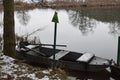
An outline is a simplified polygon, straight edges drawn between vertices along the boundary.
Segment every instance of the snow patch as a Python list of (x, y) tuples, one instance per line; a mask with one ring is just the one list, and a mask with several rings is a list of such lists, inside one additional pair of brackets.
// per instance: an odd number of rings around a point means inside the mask
[[(12, 79), (13, 80), (15, 80), (19, 78), (29, 78), (33, 80), (50, 80), (50, 78), (46, 75), (49, 75), (52, 70), (52, 69), (43, 70), (38, 69), (37, 71), (37, 69), (33, 67), (28, 67), (30, 66), (26, 64), (26, 66), (24, 62), (24, 66), (22, 63), (17, 64), (17, 61), (14, 59), (10, 57), (6, 56), (1, 53), (0, 54), (0, 71), (2, 75), (1, 74), (0, 79), (8, 79), (10, 75)], [(40, 79), (38, 77), (37, 78), (35, 73), (39, 70), (45, 75), (44, 77)], [(59, 76), (58, 78), (57, 76), (56, 80), (60, 80)], [(54, 76), (55, 76), (55, 75), (51, 75)], [(59, 74), (55, 74), (57, 75)]]

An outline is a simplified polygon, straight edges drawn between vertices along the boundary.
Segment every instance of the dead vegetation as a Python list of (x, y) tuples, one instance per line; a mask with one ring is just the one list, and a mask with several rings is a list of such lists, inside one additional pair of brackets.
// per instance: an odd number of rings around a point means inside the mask
[(52, 8), (81, 8), (85, 7), (89, 8), (94, 7), (120, 7), (120, 0), (108, 0), (110, 1), (106, 0), (83, 0), (85, 1), (81, 0), (77, 1), (79, 0), (75, 1), (76, 0), (56, 0), (56, 1), (49, 3)]
[(66, 73), (62, 70), (61, 69), (57, 69), (53, 70), (49, 68), (48, 69), (46, 68), (41, 68), (36, 66), (32, 66), (27, 64), (20, 60), (16, 60), (4, 55), (1, 53), (0, 54), (0, 80), (40, 80), (38, 79), (44, 80), (45, 77), (47, 77), (47, 79), (54, 80), (65, 80), (67, 77)]
[[(20, 2), (15, 2), (15, 10), (31, 9), (40, 8), (52, 8), (56, 9), (61, 8), (75, 8), (90, 7), (120, 7), (120, 0), (108, 0), (110, 1), (106, 0), (85, 0), (85, 2), (81, 1), (83, 0), (78, 1), (80, 0), (75, 1), (77, 0), (55, 0), (51, 2), (46, 2), (40, 3), (42, 2), (34, 3), (35, 2), (31, 3), (27, 3), (19, 1)], [(3, 8), (2, 3), (0, 3), (0, 10), (4, 9)]]

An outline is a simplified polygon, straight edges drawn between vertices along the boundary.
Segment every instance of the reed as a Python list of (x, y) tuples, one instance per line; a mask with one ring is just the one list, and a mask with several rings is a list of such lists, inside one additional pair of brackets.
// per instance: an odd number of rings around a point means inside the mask
[(32, 44), (41, 44), (40, 38), (35, 36), (32, 38), (30, 40), (28, 36), (20, 36), (16, 34), (15, 39), (16, 37), (16, 41), (17, 45), (20, 41), (27, 41)]

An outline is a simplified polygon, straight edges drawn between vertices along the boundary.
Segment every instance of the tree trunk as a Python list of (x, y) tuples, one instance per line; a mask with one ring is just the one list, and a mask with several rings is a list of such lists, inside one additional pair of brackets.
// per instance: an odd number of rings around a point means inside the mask
[(4, 32), (3, 36), (4, 40), (4, 45), (3, 50), (4, 54), (9, 56), (15, 58), (15, 38), (14, 23), (14, 0), (3, 0), (4, 12)]

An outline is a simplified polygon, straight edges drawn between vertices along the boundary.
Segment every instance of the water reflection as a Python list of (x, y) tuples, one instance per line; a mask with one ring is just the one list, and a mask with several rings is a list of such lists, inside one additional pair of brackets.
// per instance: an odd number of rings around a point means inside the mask
[(104, 8), (102, 9), (98, 8), (100, 9), (88, 9), (84, 8), (86, 9), (74, 10), (72, 10), (71, 12), (71, 10), (67, 13), (69, 13), (69, 18), (73, 26), (74, 25), (75, 27), (79, 26), (78, 27), (83, 34), (88, 34), (86, 33), (93, 32), (94, 30), (95, 25), (96, 27), (96, 20), (103, 23), (108, 23), (109, 25), (109, 33), (113, 35), (115, 35), (120, 34), (120, 17), (119, 13), (120, 15), (120, 10), (118, 9), (112, 9), (114, 8), (108, 9)]
[(87, 9), (86, 8), (82, 11), (84, 11), (84, 16), (94, 19), (97, 19), (95, 20), (108, 23), (111, 22), (120, 22), (120, 17), (119, 19), (120, 15), (119, 16), (120, 12), (120, 9), (118, 8), (119, 9), (115, 8), (101, 8)]
[[(79, 9), (77, 10), (69, 10), (68, 13), (69, 19), (72, 25), (80, 30), (83, 35), (87, 35), (91, 32), (93, 33), (96, 27), (97, 21), (100, 22), (104, 23), (108, 23), (109, 24), (108, 28), (109, 26), (109, 31), (108, 33), (115, 36), (116, 35), (120, 34), (120, 14), (119, 16), (120, 12), (119, 9)], [(17, 11), (17, 17), (22, 25), (27, 25), (29, 22), (31, 17), (28, 11), (26, 10), (22, 10), (24, 11)]]
[(93, 18), (104, 23), (109, 23), (109, 27), (108, 25), (109, 29), (109, 32), (110, 34), (116, 36), (114, 35), (120, 34), (120, 17), (119, 13), (120, 15), (120, 10), (119, 9), (115, 9), (111, 8), (113, 9), (100, 9), (96, 10), (98, 9), (89, 10), (88, 13), (91, 15), (88, 15), (88, 17)]
[(17, 17), (22, 25), (27, 25), (30, 20), (31, 17), (30, 16), (27, 10), (20, 10), (22, 11), (17, 11), (16, 16), (17, 14)]
[(110, 29), (109, 33), (114, 36), (116, 36), (118, 34), (119, 36), (120, 32), (120, 23), (114, 22), (115, 23), (110, 23), (109, 28)]
[(86, 14), (88, 13), (84, 12), (84, 8), (83, 10), (75, 10), (71, 11), (71, 10), (68, 12), (69, 16), (69, 20), (70, 20), (73, 26), (77, 27), (78, 25), (78, 29), (82, 32), (83, 35), (89, 34), (87, 33), (92, 32), (95, 30), (93, 30), (95, 26), (96, 22), (94, 21), (95, 20), (88, 17), (86, 17)]

